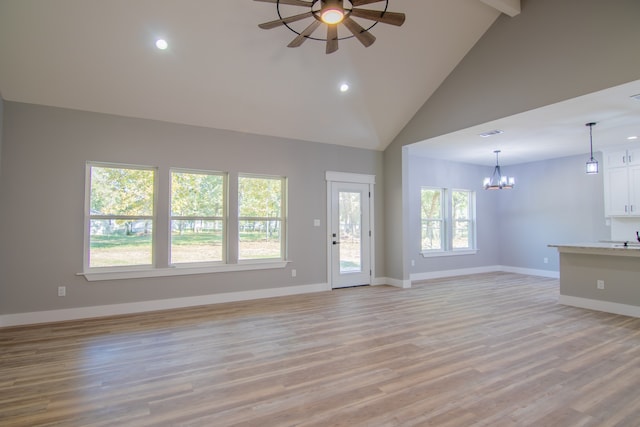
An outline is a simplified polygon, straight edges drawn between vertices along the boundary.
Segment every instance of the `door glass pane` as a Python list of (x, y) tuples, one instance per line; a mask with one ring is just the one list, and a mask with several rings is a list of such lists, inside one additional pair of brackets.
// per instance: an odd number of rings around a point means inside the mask
[(361, 212), (362, 194), (359, 192), (351, 192), (339, 191), (339, 198), (340, 242), (340, 273), (362, 272), (361, 239)]

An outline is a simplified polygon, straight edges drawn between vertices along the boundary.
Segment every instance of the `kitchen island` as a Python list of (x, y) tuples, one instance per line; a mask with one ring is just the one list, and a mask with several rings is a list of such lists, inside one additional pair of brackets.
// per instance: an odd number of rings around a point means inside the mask
[(622, 242), (613, 243), (553, 244), (548, 246), (558, 248), (560, 260), (560, 293), (559, 300), (561, 304), (631, 316), (640, 317), (640, 244), (631, 242), (626, 245)]

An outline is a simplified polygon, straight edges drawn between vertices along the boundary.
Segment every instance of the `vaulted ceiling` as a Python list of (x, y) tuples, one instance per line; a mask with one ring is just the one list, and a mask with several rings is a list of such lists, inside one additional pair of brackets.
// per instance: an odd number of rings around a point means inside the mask
[[(512, 16), (519, 12), (520, 0), (389, 0), (388, 10), (407, 14), (403, 27), (378, 24), (371, 31), (378, 40), (366, 49), (355, 38), (339, 41), (339, 50), (327, 56), (324, 42), (309, 40), (295, 49), (286, 46), (296, 35), (284, 26), (264, 31), (257, 24), (277, 19), (276, 4), (249, 0), (0, 0), (0, 93), (7, 100), (76, 109), (326, 143), (381, 150), (387, 146), (503, 11)], [(168, 40), (168, 50), (158, 50), (154, 44), (159, 37)], [(301, 13), (301, 6), (280, 6), (286, 14)], [(351, 89), (343, 94), (338, 87), (346, 81)], [(365, 6), (378, 10), (385, 1)]]

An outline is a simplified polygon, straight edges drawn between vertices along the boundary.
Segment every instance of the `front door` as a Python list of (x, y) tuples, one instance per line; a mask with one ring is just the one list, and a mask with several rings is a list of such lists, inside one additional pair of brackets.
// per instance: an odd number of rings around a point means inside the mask
[(371, 284), (371, 264), (370, 260), (371, 248), (370, 205), (370, 188), (368, 184), (339, 182), (331, 182), (331, 221), (330, 236), (331, 258), (331, 272), (332, 288), (337, 288)]

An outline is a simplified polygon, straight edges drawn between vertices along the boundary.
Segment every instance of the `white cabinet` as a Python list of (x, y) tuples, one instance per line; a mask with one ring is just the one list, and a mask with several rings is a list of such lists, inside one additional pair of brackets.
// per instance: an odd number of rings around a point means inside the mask
[(640, 216), (640, 149), (629, 149), (627, 150), (618, 150), (605, 153), (605, 176), (604, 174), (605, 212), (605, 216)]

